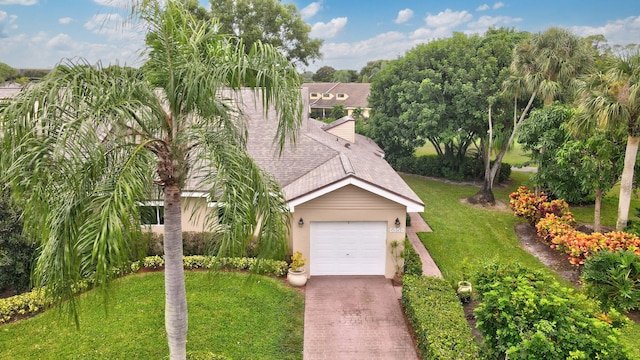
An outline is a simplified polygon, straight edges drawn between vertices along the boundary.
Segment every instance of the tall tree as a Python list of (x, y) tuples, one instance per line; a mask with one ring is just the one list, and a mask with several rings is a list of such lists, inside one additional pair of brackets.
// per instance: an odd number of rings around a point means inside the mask
[(322, 39), (313, 39), (308, 36), (312, 28), (303, 21), (294, 3), (282, 3), (278, 0), (210, 0), (211, 7), (210, 16), (219, 20), (220, 33), (234, 34), (240, 38), (249, 46), (258, 41), (272, 45), (285, 54), (290, 61), (308, 65), (312, 61), (321, 57), (320, 48), (322, 44)]
[[(226, 205), (218, 228), (224, 231), (220, 248), (221, 255), (242, 255), (252, 234), (257, 234), (258, 249), (265, 256), (284, 258), (288, 225), (285, 202), (278, 185), (254, 163), (245, 150), (246, 126), (238, 109), (240, 90), (246, 86), (261, 99), (265, 109), (275, 108), (278, 118), (277, 142), (282, 147), (299, 127), (302, 108), (298, 75), (293, 65), (272, 46), (255, 42), (247, 53), (241, 41), (217, 33), (211, 24), (199, 21), (178, 1), (146, 0), (135, 4), (133, 15), (148, 27), (147, 47), (148, 61), (141, 70), (68, 62), (57, 67), (40, 82), (27, 88), (0, 113), (4, 147), (1, 155), (2, 175), (11, 185), (24, 210), (25, 228), (40, 241), (42, 251), (35, 266), (36, 285), (45, 285), (49, 295), (67, 303), (76, 314), (72, 288), (76, 282), (91, 275), (103, 290), (113, 276), (112, 267), (124, 265), (130, 252), (128, 240), (140, 231), (138, 202), (148, 199), (152, 180), (162, 190), (165, 211), (164, 238), (165, 275), (165, 322), (171, 359), (186, 359), (187, 307), (182, 258), (182, 192), (188, 179), (198, 180), (211, 197)], [(217, 226), (216, 214), (211, 214), (206, 224)]]
[(621, 181), (616, 229), (623, 230), (627, 225), (634, 175), (634, 171), (640, 138), (640, 52), (634, 51), (616, 58), (606, 72), (598, 72), (588, 77), (579, 87), (579, 112), (573, 125), (577, 128), (589, 128), (595, 126), (612, 129), (620, 128), (625, 129), (627, 140)]
[(313, 81), (318, 82), (331, 82), (336, 71), (337, 70), (330, 66), (324, 66), (320, 68), (316, 71), (316, 72), (312, 77)]
[(19, 71), (6, 64), (0, 62), (0, 83), (10, 80), (16, 79), (19, 75)]
[[(530, 111), (536, 98), (540, 98), (546, 105), (551, 105), (554, 99), (561, 98), (571, 100), (577, 77), (590, 72), (593, 67), (594, 58), (589, 44), (567, 30), (559, 28), (550, 28), (543, 32), (535, 34), (525, 39), (515, 48), (510, 69), (512, 76), (504, 82), (504, 94), (512, 99), (513, 109), (513, 121), (508, 131), (509, 135), (505, 146), (498, 154), (494, 162), (488, 170), (482, 189), (474, 197), (477, 202), (493, 202), (492, 184), (501, 165), (504, 156), (513, 142), (520, 126)], [(527, 96), (526, 105), (522, 109), (519, 101)]]

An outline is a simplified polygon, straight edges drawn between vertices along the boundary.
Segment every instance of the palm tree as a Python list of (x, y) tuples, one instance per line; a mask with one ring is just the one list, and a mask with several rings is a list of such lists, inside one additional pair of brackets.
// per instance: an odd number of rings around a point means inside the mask
[(599, 72), (591, 75), (579, 86), (578, 113), (573, 123), (574, 127), (580, 128), (597, 126), (603, 128), (618, 129), (622, 128), (626, 129), (627, 141), (621, 181), (616, 229), (623, 230), (627, 224), (637, 152), (640, 141), (640, 52), (636, 51), (616, 58), (606, 72)]
[(216, 34), (215, 24), (200, 22), (186, 11), (180, 1), (144, 1), (137, 4), (132, 13), (148, 26), (147, 43), (148, 60), (142, 69), (94, 66), (82, 61), (68, 61), (58, 66), (40, 82), (26, 89), (1, 110), (0, 132), (3, 136), (2, 175), (13, 187), (13, 194), (24, 206), (25, 227), (40, 241), (41, 252), (34, 270), (36, 285), (45, 285), (49, 295), (68, 304), (78, 319), (72, 290), (78, 281), (91, 277), (99, 287), (106, 290), (114, 268), (126, 264), (130, 250), (130, 242), (140, 231), (139, 203), (150, 197), (152, 180), (163, 192), (165, 212), (164, 239), (165, 273), (165, 321), (171, 359), (184, 359), (186, 349), (187, 309), (182, 257), (182, 192), (188, 179), (207, 189), (210, 197), (226, 205), (219, 223), (213, 214), (205, 221), (212, 226), (225, 227), (219, 252), (223, 255), (241, 255), (254, 234), (257, 238), (259, 249), (264, 255), (285, 257), (288, 223), (285, 202), (275, 181), (260, 170), (245, 150), (247, 130), (240, 111), (241, 89), (249, 88), (260, 98), (265, 109), (275, 109), (279, 120), (276, 143), (282, 148), (287, 141), (292, 141), (300, 123), (302, 109), (298, 75), (291, 63), (273, 47), (256, 43), (247, 53), (240, 41)]

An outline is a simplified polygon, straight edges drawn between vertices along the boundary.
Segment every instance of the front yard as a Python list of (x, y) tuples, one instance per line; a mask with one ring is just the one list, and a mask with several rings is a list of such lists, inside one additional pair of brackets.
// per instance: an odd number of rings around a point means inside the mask
[[(80, 329), (76, 329), (73, 320), (60, 311), (50, 310), (29, 319), (10, 324), (0, 326), (0, 353), (4, 359), (164, 359), (168, 353), (164, 322), (164, 282), (163, 272), (153, 272), (124, 277), (116, 282), (105, 314), (101, 293), (93, 290), (81, 296)], [(302, 359), (304, 296), (275, 278), (234, 272), (204, 272), (186, 272), (187, 301), (189, 306), (189, 326), (187, 350), (217, 353), (233, 359), (256, 359), (256, 353), (262, 359)]]
[[(495, 260), (506, 263), (518, 262), (532, 269), (539, 269), (555, 277), (563, 286), (574, 286), (569, 282), (563, 279), (522, 248), (515, 232), (514, 226), (522, 221), (516, 218), (510, 209), (492, 210), (473, 207), (460, 201), (474, 194), (478, 187), (450, 184), (405, 174), (404, 179), (427, 205), (422, 215), (433, 229), (433, 233), (419, 233), (420, 238), (440, 268), (446, 280), (453, 284), (462, 280), (464, 270), (471, 271), (474, 265), (485, 260)], [(640, 360), (640, 345), (637, 334), (640, 334), (640, 325), (636, 324), (625, 328), (621, 341), (633, 348), (633, 355)], [(508, 194), (513, 191), (529, 177), (527, 173), (513, 172), (514, 181), (509, 186), (495, 190), (496, 199), (508, 204)], [(587, 222), (593, 216), (588, 214), (588, 208), (583, 210), (577, 220)], [(608, 211), (616, 211), (615, 207)]]

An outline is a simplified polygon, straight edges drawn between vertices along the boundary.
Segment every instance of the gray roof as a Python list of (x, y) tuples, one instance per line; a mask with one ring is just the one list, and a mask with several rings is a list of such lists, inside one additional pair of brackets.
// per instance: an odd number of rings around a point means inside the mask
[[(245, 100), (243, 112), (248, 120), (249, 136), (247, 145), (249, 153), (260, 166), (274, 176), (281, 186), (288, 201), (298, 199), (349, 178), (354, 179), (380, 190), (385, 193), (394, 195), (418, 206), (423, 206), (423, 202), (383, 158), (384, 153), (370, 138), (357, 134), (354, 144), (321, 129), (325, 124), (305, 115), (295, 144), (287, 144), (280, 156), (273, 142), (277, 121), (273, 111), (269, 113), (268, 119), (264, 119), (261, 104)], [(246, 99), (252, 96), (249, 91), (245, 91), (242, 97)], [(308, 99), (306, 93), (307, 89), (303, 88), (303, 98)]]
[(21, 85), (17, 83), (2, 83), (4, 84), (0, 84), (0, 99), (8, 99), (12, 97), (16, 94), (22, 89), (22, 85)]
[[(335, 95), (330, 99), (325, 99), (321, 96), (317, 99), (310, 99), (310, 108), (331, 108), (335, 105), (343, 105), (349, 108), (354, 108), (358, 107), (365, 108), (369, 108), (368, 102), (368, 98), (370, 91), (370, 83), (305, 83), (301, 86), (308, 89), (309, 94), (314, 93), (322, 94), (327, 93)], [(348, 95), (347, 99), (341, 100), (337, 99), (336, 95), (340, 93)], [(309, 95), (307, 95), (307, 99), (309, 99)]]

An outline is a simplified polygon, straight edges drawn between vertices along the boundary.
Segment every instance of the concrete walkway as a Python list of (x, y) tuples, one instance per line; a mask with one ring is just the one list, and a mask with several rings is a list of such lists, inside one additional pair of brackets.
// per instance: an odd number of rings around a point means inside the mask
[(425, 247), (420, 240), (417, 235), (418, 232), (432, 232), (432, 230), (424, 220), (419, 213), (409, 213), (411, 217), (411, 226), (406, 228), (407, 237), (422, 260), (423, 271), (423, 275), (443, 278), (441, 272)]
[(322, 360), (326, 359), (337, 360), (413, 360), (418, 358), (399, 302), (390, 280), (380, 276), (313, 276), (306, 285), (305, 296), (304, 345), (303, 360)]

